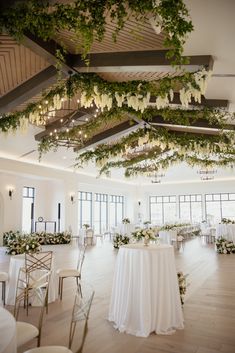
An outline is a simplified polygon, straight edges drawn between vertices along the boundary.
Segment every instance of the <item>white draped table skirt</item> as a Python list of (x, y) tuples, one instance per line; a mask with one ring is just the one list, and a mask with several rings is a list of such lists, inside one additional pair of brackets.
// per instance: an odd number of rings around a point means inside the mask
[(234, 242), (235, 244), (235, 224), (218, 224), (216, 227), (216, 238), (220, 237), (224, 237), (226, 239)]
[(109, 314), (109, 320), (114, 322), (114, 327), (120, 331), (142, 337), (147, 337), (150, 333), (154, 332), (158, 334), (171, 334), (177, 329), (183, 329), (183, 318), (174, 255), (173, 247), (166, 245), (157, 245), (143, 246), (143, 244), (130, 244), (120, 248), (119, 251), (114, 275)]

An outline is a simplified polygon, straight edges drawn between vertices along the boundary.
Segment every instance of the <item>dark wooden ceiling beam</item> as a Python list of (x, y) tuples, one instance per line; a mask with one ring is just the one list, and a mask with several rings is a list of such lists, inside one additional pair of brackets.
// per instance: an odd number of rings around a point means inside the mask
[[(201, 103), (195, 102), (195, 101), (192, 97), (192, 102), (188, 104), (190, 105), (188, 106), (202, 106), (210, 108), (228, 108), (229, 104), (229, 102), (228, 100), (220, 99), (206, 99), (206, 98), (202, 96), (201, 99)], [(179, 93), (174, 93), (174, 98), (172, 102), (170, 103), (174, 104), (178, 104), (181, 105)], [(150, 99), (150, 103), (154, 103), (156, 102), (156, 98), (155, 96), (151, 96)]]
[(131, 124), (129, 120), (119, 124), (112, 128), (106, 130), (94, 136), (89, 140), (88, 140), (82, 148), (75, 148), (74, 151), (77, 152), (81, 152), (88, 147), (95, 147), (93, 146), (99, 143), (104, 143), (111, 140), (112, 139), (110, 138), (115, 139), (122, 136), (125, 133), (129, 133), (134, 130), (139, 126), (139, 123), (133, 120)]
[[(152, 118), (151, 121), (148, 121), (148, 124), (153, 125), (158, 125), (165, 126), (163, 125), (171, 126), (171, 128), (175, 128), (177, 126), (181, 128), (181, 129), (185, 129), (186, 133), (190, 128), (195, 128), (213, 130), (220, 130), (220, 127), (219, 127), (215, 125), (210, 125), (207, 120), (203, 119), (201, 119), (195, 122), (193, 122), (186, 126), (164, 120), (162, 116), (156, 116)], [(227, 124), (225, 128), (227, 130), (235, 130), (235, 125), (231, 125)], [(204, 133), (204, 130), (201, 130), (201, 133)]]
[[(171, 66), (170, 61), (165, 57), (168, 50), (150, 50), (146, 51), (119, 52), (99, 53), (95, 53), (89, 54), (89, 65), (88, 67), (80, 55), (69, 55), (69, 64), (79, 72), (122, 72), (145, 71), (176, 72), (175, 68)], [(189, 56), (189, 64), (183, 65), (182, 68), (188, 71), (193, 72), (204, 66), (208, 69), (212, 69), (214, 61), (212, 55), (202, 55), (198, 56)]]
[(0, 98), (0, 115), (11, 111), (18, 106), (28, 100), (40, 93), (47, 88), (56, 82), (57, 78), (57, 69), (53, 66), (49, 66), (49, 67), (40, 72), (11, 91), (5, 95)]

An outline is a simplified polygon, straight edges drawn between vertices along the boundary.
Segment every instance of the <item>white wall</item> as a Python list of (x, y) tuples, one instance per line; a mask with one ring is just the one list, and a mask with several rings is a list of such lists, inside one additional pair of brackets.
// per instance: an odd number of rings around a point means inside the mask
[[(129, 217), (133, 222), (135, 217), (133, 203), (136, 188), (132, 185), (101, 178), (97, 179), (93, 177), (73, 172), (67, 172), (63, 170), (59, 170), (0, 158), (0, 222), (2, 220), (0, 228), (1, 232), (12, 230), (20, 230), (22, 223), (22, 192), (23, 186), (35, 187), (35, 221), (40, 216), (47, 220), (57, 221), (58, 203), (61, 203), (61, 230), (67, 230), (71, 228), (76, 235), (78, 228), (78, 203), (77, 201), (78, 191), (87, 191), (119, 195), (123, 195), (125, 199), (125, 217)], [(12, 200), (10, 200), (7, 189), (9, 185), (14, 188)], [(71, 203), (70, 196), (72, 192), (75, 196), (75, 202)]]

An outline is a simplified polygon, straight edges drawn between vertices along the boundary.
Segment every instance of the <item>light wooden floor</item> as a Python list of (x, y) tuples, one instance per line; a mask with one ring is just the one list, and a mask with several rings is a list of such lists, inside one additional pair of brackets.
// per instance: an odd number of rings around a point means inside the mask
[[(107, 319), (112, 279), (117, 251), (113, 249), (112, 245), (108, 240), (88, 248), (83, 269), (83, 279), (92, 284), (95, 289), (95, 296), (90, 315), (88, 335), (83, 349), (83, 353), (149, 353), (153, 352), (160, 353), (235, 353), (235, 255), (217, 255), (214, 249), (214, 245), (203, 243), (197, 238), (187, 242), (184, 251), (175, 252), (177, 269), (189, 274), (188, 279), (189, 285), (184, 307), (185, 329), (168, 336), (157, 335), (153, 334), (146, 338), (140, 338), (130, 335), (122, 334), (115, 330)], [(49, 305), (49, 314), (45, 316), (43, 331), (42, 345), (66, 345), (68, 336), (75, 284), (73, 280), (68, 279), (65, 283), (63, 302), (57, 301)], [(77, 248), (74, 244), (66, 246), (56, 246), (52, 248), (56, 253), (57, 267), (75, 266)], [(1, 252), (0, 259), (0, 270), (8, 270), (9, 258)], [(35, 341), (20, 349), (18, 353), (23, 352), (27, 348), (35, 346)], [(30, 318), (36, 317), (31, 310)]]

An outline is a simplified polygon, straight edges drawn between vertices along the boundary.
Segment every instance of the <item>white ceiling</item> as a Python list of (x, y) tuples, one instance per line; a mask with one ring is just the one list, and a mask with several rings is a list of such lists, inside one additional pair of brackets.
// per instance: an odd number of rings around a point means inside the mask
[[(235, 15), (235, 0), (184, 0), (190, 11), (195, 30), (189, 37), (185, 45), (185, 55), (214, 55), (214, 67), (213, 74), (229, 74), (235, 75), (235, 50), (234, 46), (235, 28), (234, 13)], [(39, 163), (38, 159), (37, 144), (33, 136), (42, 129), (31, 126), (26, 135), (21, 135), (18, 131), (13, 135), (5, 136), (2, 132), (0, 135), (0, 157), (13, 159), (35, 164)], [(206, 98), (223, 99), (228, 99), (230, 102), (230, 109), (235, 112), (235, 77), (212, 77), (207, 90)], [(41, 165), (63, 169), (73, 168), (74, 162), (76, 155), (72, 150), (61, 149), (57, 152), (52, 151), (42, 157)], [(172, 167), (165, 173), (162, 183), (177, 183), (191, 181), (197, 181), (201, 179), (197, 173), (197, 168), (190, 168), (183, 164)], [(235, 172), (229, 169), (227, 170), (218, 170), (214, 180), (235, 179)], [(111, 178), (115, 180), (123, 180), (123, 170), (115, 170), (111, 172)], [(93, 164), (80, 171), (92, 175), (97, 176), (98, 172)], [(151, 179), (139, 177), (127, 181), (139, 184), (151, 183)]]

